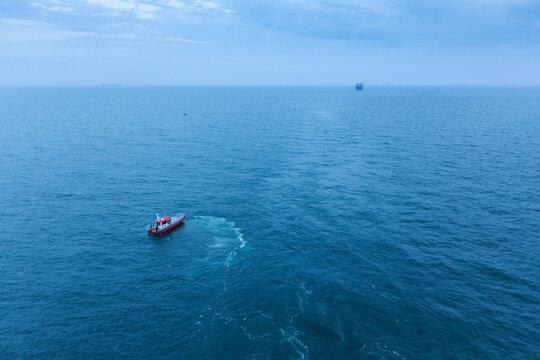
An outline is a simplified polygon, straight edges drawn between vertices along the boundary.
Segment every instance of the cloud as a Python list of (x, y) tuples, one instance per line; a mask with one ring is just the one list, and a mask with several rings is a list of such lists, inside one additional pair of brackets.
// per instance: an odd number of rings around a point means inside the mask
[(50, 6), (40, 3), (32, 2), (34, 3), (31, 3), (32, 6), (41, 8), (49, 11), (66, 12), (73, 12), (77, 11), (73, 8), (58, 6)]
[(210, 44), (207, 42), (187, 38), (171, 37), (159, 37), (161, 36), (156, 37), (140, 36), (135, 34), (127, 33), (119, 33), (115, 34), (110, 34), (105, 36), (108, 38), (115, 38), (129, 40), (144, 42), (149, 42), (156, 43), (154, 42), (177, 43), (202, 44)]
[(133, 15), (141, 19), (155, 19), (157, 14), (162, 8), (162, 7), (146, 3), (133, 0), (87, 0), (87, 2), (100, 5), (114, 12), (108, 14), (112, 16), (117, 16), (122, 14), (127, 15)]
[(163, 3), (164, 5), (175, 8), (180, 9), (186, 8), (189, 6), (184, 2), (183, 2), (176, 0), (164, 0)]
[(521, 5), (533, 2), (533, 0), (460, 0), (456, 2), (466, 5), (469, 4), (477, 5), (492, 6), (512, 6)]
[(204, 8), (209, 9), (214, 9), (219, 8), (222, 6), (218, 3), (213, 1), (201, 0), (197, 0), (192, 4), (196, 7)]
[(174, 42), (178, 43), (179, 42), (183, 43), (200, 44), (209, 44), (206, 42), (190, 39), (185, 38), (169, 37), (159, 37), (155, 39), (167, 42)]
[(490, 41), (495, 42), (510, 38), (534, 38), (533, 32), (538, 33), (538, 18), (531, 19), (540, 9), (539, 0), (344, 0), (132, 0), (84, 0), (70, 1), (69, 4), (80, 4), (75, 9), (65, 6), (68, 2), (64, 0), (27, 0), (31, 5), (51, 11), (73, 13), (75, 19), (80, 15), (92, 19), (86, 22), (100, 33), (108, 30), (102, 27), (113, 17), (128, 23), (144, 25), (149, 30), (169, 36), (179, 29), (182, 34), (196, 26), (204, 26), (203, 31), (208, 32), (225, 24), (269, 29), (284, 34), (315, 38), (354, 40), (374, 42), (389, 41), (395, 44), (453, 41), (457, 42)]
[(218, 2), (210, 0), (192, 0), (188, 1), (172, 0), (148, 0), (144, 1), (136, 0), (86, 0), (88, 3), (100, 5), (111, 11), (108, 16), (130, 15), (142, 19), (156, 19), (159, 12), (165, 8), (178, 10), (185, 13), (194, 12), (218, 11), (230, 14), (236, 12), (230, 8), (225, 8)]
[(152, 19), (156, 18), (156, 13), (163, 8), (153, 5), (142, 3), (136, 5), (135, 9), (132, 11), (136, 14), (135, 15), (142, 19)]
[(297, 34), (311, 37), (334, 38), (367, 37), (377, 37), (381, 35), (379, 31), (384, 25), (396, 20), (401, 10), (395, 0), (300, 0), (283, 0), (279, 1), (257, 0), (247, 2), (240, 0), (229, 0), (228, 5), (236, 10), (236, 14), (244, 20), (259, 26), (272, 29), (284, 33)]
[(531, 14), (538, 14), (540, 10), (540, 2), (536, 0), (251, 0), (247, 2), (243, 0), (222, 0), (225, 7), (235, 8), (237, 17), (252, 24), (284, 33), (317, 38), (377, 41), (392, 41), (397, 44), (408, 40), (413, 43), (442, 40), (461, 42), (481, 41), (488, 40), (495, 42), (502, 38), (514, 37), (519, 38), (533, 36)]
[(222, 4), (215, 1), (207, 0), (193, 0), (189, 2), (182, 1), (176, 0), (161, 0), (162, 4), (165, 6), (177, 9), (181, 9), (187, 12), (192, 12), (215, 11), (219, 11), (225, 13), (232, 14), (236, 12), (235, 10), (229, 8), (225, 8)]
[(117, 11), (129, 11), (135, 8), (136, 4), (135, 3), (131, 1), (121, 0), (87, 0), (87, 2), (101, 5), (104, 7)]
[(398, 4), (397, 0), (335, 0), (331, 1), (325, 0), (283, 0), (282, 3), (286, 4), (299, 6), (307, 11), (318, 12), (328, 11), (330, 9), (340, 9), (344, 12), (348, 12), (350, 13), (359, 10), (385, 16), (395, 15), (398, 11)]
[(116, 38), (120, 39), (131, 40), (139, 42), (149, 42), (153, 43), (157, 42), (170, 43), (179, 43), (200, 44), (204, 44), (206, 45), (210, 43), (193, 39), (176, 37), (158, 36), (141, 36), (136, 34), (130, 33), (116, 33), (112, 34), (105, 35), (105, 37), (110, 38)]
[(34, 41), (50, 41), (76, 39), (95, 35), (95, 33), (63, 29), (57, 27), (51, 24), (45, 22), (22, 19), (4, 18), (0, 18), (0, 42), (7, 43), (16, 43)]

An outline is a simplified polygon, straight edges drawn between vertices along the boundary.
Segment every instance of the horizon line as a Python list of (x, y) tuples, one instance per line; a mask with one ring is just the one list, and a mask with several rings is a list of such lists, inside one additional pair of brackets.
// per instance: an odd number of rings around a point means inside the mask
[[(109, 88), (128, 87), (351, 87), (355, 87), (356, 83), (346, 84), (290, 84), (286, 85), (274, 84), (214, 84), (210, 85), (204, 84), (133, 84), (111, 83), (104, 83), (100, 84), (0, 84), (0, 87), (105, 87)], [(364, 83), (363, 82), (364, 88), (369, 87), (540, 87), (540, 84), (372, 84), (372, 85)]]

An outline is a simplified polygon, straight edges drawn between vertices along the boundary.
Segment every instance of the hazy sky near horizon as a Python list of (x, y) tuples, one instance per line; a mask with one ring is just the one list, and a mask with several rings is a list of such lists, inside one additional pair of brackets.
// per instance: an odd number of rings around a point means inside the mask
[(540, 0), (272, 0), (0, 0), (0, 85), (98, 85), (102, 83), (133, 85), (343, 85), (360, 81), (374, 85), (540, 85)]

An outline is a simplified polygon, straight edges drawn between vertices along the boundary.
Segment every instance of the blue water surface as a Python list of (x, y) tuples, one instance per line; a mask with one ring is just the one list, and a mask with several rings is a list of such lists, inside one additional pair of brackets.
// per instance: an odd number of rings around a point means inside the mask
[[(120, 359), (540, 359), (540, 88), (367, 88), (362, 92), (346, 87), (116, 87), (0, 88), (0, 358)], [(186, 212), (185, 225), (162, 237), (148, 237), (145, 227), (159, 214), (171, 214)]]

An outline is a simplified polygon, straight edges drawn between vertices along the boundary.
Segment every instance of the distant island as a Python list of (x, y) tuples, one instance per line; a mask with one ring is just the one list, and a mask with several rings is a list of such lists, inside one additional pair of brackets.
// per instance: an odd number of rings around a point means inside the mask
[(101, 86), (108, 87), (117, 87), (121, 86), (121, 84), (115, 83), (105, 83), (101, 84)]

